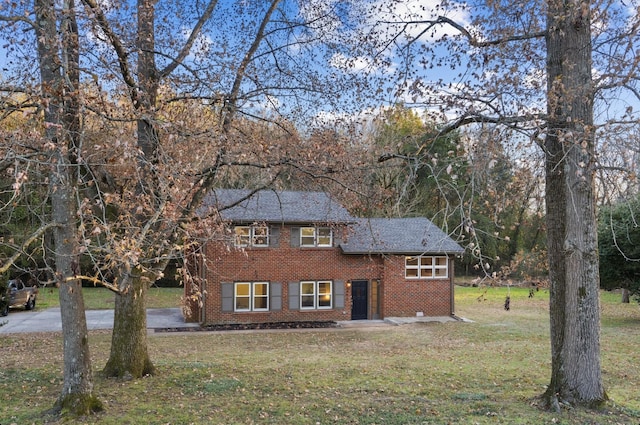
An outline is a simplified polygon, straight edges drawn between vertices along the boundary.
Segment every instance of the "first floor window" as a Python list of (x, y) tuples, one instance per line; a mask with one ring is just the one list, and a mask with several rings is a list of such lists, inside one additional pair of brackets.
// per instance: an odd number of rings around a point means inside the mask
[(448, 258), (445, 256), (407, 256), (405, 259), (405, 277), (408, 279), (444, 278), (448, 278)]
[(268, 282), (235, 282), (234, 300), (235, 304), (234, 311), (269, 311), (268, 300)]
[(304, 281), (300, 283), (300, 305), (301, 309), (331, 309), (333, 300), (332, 285), (332, 281)]

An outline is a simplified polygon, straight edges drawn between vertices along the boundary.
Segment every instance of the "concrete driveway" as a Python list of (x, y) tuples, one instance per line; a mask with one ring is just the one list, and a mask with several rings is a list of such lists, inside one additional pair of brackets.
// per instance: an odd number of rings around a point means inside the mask
[[(46, 332), (62, 331), (60, 308), (49, 308), (33, 311), (11, 310), (8, 316), (0, 318), (0, 329), (0, 334)], [(185, 323), (182, 313), (180, 308), (167, 308), (163, 309), (147, 309), (147, 329), (153, 329), (199, 327), (198, 323)], [(90, 310), (85, 312), (88, 330), (106, 329), (113, 329), (114, 310)]]

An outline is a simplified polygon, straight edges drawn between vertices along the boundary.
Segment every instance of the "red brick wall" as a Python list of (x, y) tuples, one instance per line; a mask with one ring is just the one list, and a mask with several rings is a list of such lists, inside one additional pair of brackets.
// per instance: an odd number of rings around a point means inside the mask
[[(404, 256), (378, 256), (344, 255), (339, 248), (303, 248), (290, 246), (290, 228), (284, 225), (280, 230), (280, 243), (278, 248), (247, 248), (244, 252), (219, 244), (210, 244), (205, 249), (209, 264), (206, 274), (205, 317), (206, 324), (285, 322), (306, 321), (330, 321), (351, 320), (351, 297), (349, 281), (379, 279), (381, 283), (380, 294), (380, 317), (415, 317), (418, 311), (427, 316), (446, 316), (452, 313), (450, 279), (434, 280), (405, 280), (404, 275)], [(221, 282), (262, 281), (278, 282), (282, 284), (282, 307), (281, 311), (255, 312), (222, 312)], [(289, 282), (298, 282), (302, 280), (322, 280), (345, 281), (345, 307), (326, 310), (289, 310), (288, 287)], [(453, 262), (450, 260), (450, 276), (452, 272)]]
[(452, 314), (453, 310), (451, 298), (451, 280), (453, 272), (453, 261), (449, 261), (449, 279), (405, 279), (405, 269), (404, 256), (386, 256), (384, 263), (384, 274), (382, 288), (382, 317), (416, 317), (418, 312), (422, 312), (424, 316), (448, 316)]
[[(219, 244), (207, 246), (207, 253), (210, 263), (207, 273), (206, 299), (205, 304), (206, 323), (212, 324), (233, 323), (254, 323), (312, 321), (328, 321), (351, 320), (351, 296), (348, 281), (358, 279), (378, 279), (381, 274), (382, 261), (379, 257), (347, 256), (342, 254), (340, 248), (303, 248), (290, 246), (290, 228), (285, 226), (280, 229), (280, 244), (278, 248), (247, 248), (244, 252), (232, 248), (229, 252), (226, 247)], [(255, 312), (222, 312), (221, 282), (262, 281), (278, 282), (282, 284), (282, 307), (281, 311)], [(288, 288), (289, 282), (298, 282), (304, 280), (320, 280), (345, 281), (345, 307), (328, 310), (289, 310)]]

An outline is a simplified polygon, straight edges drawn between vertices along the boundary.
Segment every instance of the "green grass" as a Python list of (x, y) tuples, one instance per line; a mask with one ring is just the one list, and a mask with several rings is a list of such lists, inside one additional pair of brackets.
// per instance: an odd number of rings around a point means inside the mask
[[(183, 293), (183, 287), (173, 288), (165, 288), (153, 287), (148, 290), (147, 303), (147, 308), (164, 308), (179, 307)], [(87, 287), (83, 289), (83, 295), (86, 309), (110, 309), (114, 308), (115, 293), (103, 287)], [(42, 308), (59, 307), (58, 288), (41, 288), (38, 295), (38, 308)], [(1, 421), (0, 425), (4, 425)]]
[[(99, 371), (108, 358), (110, 333), (104, 330), (90, 333), (90, 342), (95, 373), (95, 393), (106, 406), (104, 413), (83, 420), (51, 423), (112, 424), (430, 424), (640, 424), (640, 404), (636, 391), (640, 376), (637, 348), (640, 344), (640, 307), (636, 304), (620, 305), (618, 297), (602, 296), (602, 365), (605, 384), (612, 400), (604, 411), (568, 410), (555, 414), (538, 409), (536, 399), (545, 389), (550, 373), (548, 317), (548, 293), (541, 291), (528, 299), (528, 289), (511, 288), (511, 311), (503, 310), (507, 288), (456, 288), (457, 314), (474, 322), (433, 323), (364, 329), (156, 334), (149, 337), (149, 351), (159, 372), (154, 376), (127, 382), (100, 377)], [(42, 413), (52, 405), (62, 385), (60, 334), (31, 335), (12, 335), (3, 339), (3, 367), (0, 371), (0, 424), (44, 423), (47, 418)]]

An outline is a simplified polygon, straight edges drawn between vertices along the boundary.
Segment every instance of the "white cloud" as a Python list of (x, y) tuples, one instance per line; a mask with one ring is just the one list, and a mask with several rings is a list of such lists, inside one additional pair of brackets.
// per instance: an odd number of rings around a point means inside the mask
[(315, 31), (312, 37), (310, 34), (307, 38), (311, 39), (318, 37), (325, 39), (335, 40), (340, 39), (344, 32), (340, 18), (336, 12), (336, 6), (339, 0), (308, 0), (301, 3), (299, 12), (304, 21), (308, 23), (308, 28)]
[[(189, 53), (189, 60), (193, 60), (197, 58), (206, 58), (209, 54), (214, 44), (213, 40), (209, 36), (203, 35), (201, 32), (196, 38), (192, 47)], [(192, 32), (192, 28), (183, 27), (181, 31), (184, 41), (188, 40)]]
[(638, 19), (638, 15), (640, 12), (640, 8), (637, 2), (633, 1), (626, 6), (626, 13), (628, 17), (626, 21), (626, 25), (628, 29), (631, 29), (635, 23)]
[[(109, 13), (114, 11), (117, 10), (117, 5), (114, 4), (113, 0), (97, 0), (96, 2), (99, 7), (105, 14), (109, 14)], [(80, 7), (80, 5), (77, 6)]]
[[(408, 0), (396, 2), (389, 2), (385, 0), (375, 0), (372, 9), (375, 13), (369, 19), (369, 26), (378, 26), (381, 33), (392, 34), (400, 29), (404, 30), (405, 37), (409, 39), (419, 39), (424, 42), (432, 42), (441, 38), (446, 35), (458, 34), (457, 30), (447, 25), (438, 24), (423, 34), (428, 25), (426, 21), (433, 21), (439, 17), (444, 16), (464, 26), (469, 26), (469, 16), (464, 3), (450, 2), (449, 7), (445, 8), (440, 0)], [(412, 24), (405, 26), (407, 22), (426, 22)]]
[(312, 121), (316, 126), (321, 127), (343, 128), (362, 129), (367, 127), (376, 117), (380, 115), (382, 108), (368, 108), (352, 113), (342, 112), (338, 112), (330, 110), (319, 111), (314, 117)]
[(357, 57), (348, 57), (341, 53), (337, 53), (332, 56), (330, 60), (329, 65), (333, 67), (346, 72), (357, 72), (372, 66), (372, 61), (368, 58), (363, 56)]
[[(344, 72), (351, 73), (366, 70), (389, 75), (393, 73), (401, 59), (395, 56), (397, 53), (396, 49), (409, 41), (414, 42), (433, 43), (445, 36), (450, 36), (459, 32), (452, 27), (444, 24), (433, 25), (430, 29), (430, 22), (435, 21), (438, 17), (445, 16), (466, 27), (470, 25), (470, 18), (464, 3), (451, 2), (445, 9), (440, 0), (407, 0), (391, 2), (387, 0), (370, 0), (351, 4), (349, 9), (334, 9), (336, 1), (324, 2), (322, 6), (312, 2), (315, 6), (309, 8), (314, 14), (307, 12), (307, 18), (332, 16), (333, 22), (328, 23), (328, 29), (324, 27), (317, 29), (325, 32), (323, 37), (329, 36), (351, 46), (352, 56), (344, 53), (332, 55), (328, 65)], [(350, 22), (358, 25), (348, 26)]]

